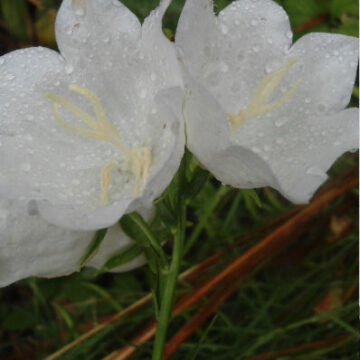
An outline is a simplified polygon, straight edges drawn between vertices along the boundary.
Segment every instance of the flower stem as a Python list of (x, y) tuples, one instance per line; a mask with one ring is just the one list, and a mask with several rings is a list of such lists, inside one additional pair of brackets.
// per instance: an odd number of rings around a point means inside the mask
[(185, 202), (182, 196), (180, 194), (179, 199), (178, 207), (180, 211), (178, 221), (178, 227), (176, 232), (174, 235), (174, 244), (171, 263), (166, 279), (163, 293), (161, 298), (161, 302), (154, 345), (152, 360), (161, 360), (165, 343), (169, 320), (171, 313), (173, 302), (182, 255), (182, 251), (185, 235), (185, 229), (186, 209)]

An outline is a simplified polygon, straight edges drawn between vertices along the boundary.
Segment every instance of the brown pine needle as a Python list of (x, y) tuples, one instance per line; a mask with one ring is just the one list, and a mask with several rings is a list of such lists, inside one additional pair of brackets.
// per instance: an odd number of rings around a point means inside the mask
[(297, 353), (302, 351), (305, 350), (314, 349), (320, 347), (321, 347), (335, 343), (343, 340), (349, 337), (349, 335), (343, 335), (341, 336), (335, 337), (322, 340), (306, 344), (299, 345), (291, 348), (280, 350), (265, 354), (257, 355), (257, 356), (246, 359), (247, 360), (267, 360), (276, 358), (280, 356)]
[[(180, 299), (178, 303), (174, 306), (173, 315), (174, 315), (191, 306), (208, 293), (211, 289), (225, 280), (235, 273), (239, 273), (241, 278), (245, 276), (263, 261), (267, 256), (267, 254), (276, 252), (285, 244), (293, 239), (293, 234), (297, 232), (299, 228), (305, 228), (305, 224), (324, 207), (353, 187), (358, 183), (358, 174), (351, 173), (351, 178), (345, 177), (344, 184), (338, 185), (338, 178), (334, 181), (337, 186), (317, 195), (309, 205), (302, 207), (298, 213), (276, 229), (262, 240), (232, 262), (216, 275), (209, 280), (199, 286), (190, 294)], [(148, 340), (156, 333), (156, 323), (153, 319), (144, 330), (131, 341), (132, 345), (127, 345), (111, 354), (103, 360), (120, 360), (127, 359), (132, 353), (136, 351), (136, 347)], [(181, 344), (180, 339), (175, 337), (168, 342), (167, 347), (175, 351), (177, 347)], [(191, 334), (188, 332), (186, 337), (182, 336), (181, 341)], [(192, 332), (196, 330), (192, 328)]]

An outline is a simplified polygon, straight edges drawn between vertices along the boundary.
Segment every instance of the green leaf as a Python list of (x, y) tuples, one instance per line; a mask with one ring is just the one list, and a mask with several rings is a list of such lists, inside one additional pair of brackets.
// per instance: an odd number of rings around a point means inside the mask
[(352, 36), (358, 37), (359, 33), (359, 21), (358, 19), (354, 19), (348, 18), (350, 19), (346, 19), (337, 29), (336, 27), (336, 32), (339, 33)]
[(79, 265), (80, 268), (83, 267), (88, 260), (95, 255), (99, 248), (106, 235), (108, 229), (102, 229), (97, 231), (93, 239), (89, 245), (85, 253), (80, 260)]
[(329, 0), (301, 0), (303, 1), (286, 0), (284, 6), (291, 20), (292, 27), (297, 27), (303, 24), (312, 18), (322, 14), (327, 14), (329, 11)]
[(169, 201), (166, 200), (156, 205), (157, 213), (165, 226), (172, 231), (177, 228), (177, 221), (175, 216), (174, 213), (170, 207)]
[(187, 199), (191, 199), (197, 195), (201, 190), (208, 179), (209, 177), (209, 172), (199, 167), (197, 167), (194, 172), (193, 175), (192, 180), (188, 183), (186, 187), (185, 196)]
[(117, 312), (121, 312), (123, 309), (123, 308), (118, 302), (114, 300), (110, 293), (105, 290), (101, 287), (96, 284), (90, 283), (82, 283), (82, 287), (83, 286), (93, 291), (108, 301), (113, 307)]
[(71, 317), (69, 313), (62, 307), (58, 304), (57, 303), (53, 303), (53, 305), (56, 310), (60, 315), (63, 319), (69, 329), (73, 330), (74, 328), (74, 322)]
[(334, 17), (338, 17), (339, 19), (342, 15), (346, 14), (351, 15), (355, 17), (358, 17), (359, 9), (359, 5), (358, 1), (350, 0), (332, 0), (330, 8), (331, 14)]
[(38, 321), (38, 320), (34, 314), (33, 312), (27, 311), (23, 309), (15, 309), (10, 312), (8, 316), (6, 316), (2, 323), (2, 328), (5, 330), (9, 330), (13, 331), (20, 330), (25, 330), (30, 329), (37, 325)]
[(141, 247), (138, 245), (132, 245), (116, 253), (106, 261), (106, 262), (100, 270), (99, 270), (97, 274), (101, 274), (108, 271), (125, 264), (131, 261), (137, 257), (137, 256), (141, 255), (142, 251)]
[(24, 41), (28, 40), (28, 34), (27, 29), (29, 21), (26, 2), (25, 0), (1, 0), (0, 3), (2, 15), (5, 22), (11, 33), (16, 36), (17, 39)]
[(262, 207), (262, 203), (259, 197), (259, 196), (255, 190), (251, 189), (246, 189), (248, 190), (242, 190), (243, 192), (244, 197), (248, 197), (254, 203), (255, 203), (257, 207), (261, 208)]
[[(144, 252), (148, 262), (148, 264), (153, 272), (158, 273), (158, 268), (160, 269), (168, 265), (168, 261), (166, 256), (162, 248), (160, 243), (153, 232), (149, 226), (140, 215), (134, 212), (130, 214), (123, 216), (119, 222), (124, 232), (130, 237), (141, 247)], [(155, 266), (156, 263), (159, 266)]]

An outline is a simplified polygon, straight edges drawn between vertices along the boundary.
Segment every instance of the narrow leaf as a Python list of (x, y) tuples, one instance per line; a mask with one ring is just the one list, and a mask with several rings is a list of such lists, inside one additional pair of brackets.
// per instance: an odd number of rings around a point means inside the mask
[(140, 246), (136, 245), (132, 245), (119, 252), (115, 253), (112, 257), (109, 258), (103, 266), (98, 272), (97, 274), (101, 274), (105, 272), (109, 271), (115, 268), (128, 263), (134, 259), (142, 253), (142, 250)]
[(87, 261), (95, 255), (99, 248), (106, 235), (108, 229), (102, 229), (97, 231), (93, 239), (89, 245), (85, 253), (80, 260), (79, 265), (80, 268), (84, 266)]

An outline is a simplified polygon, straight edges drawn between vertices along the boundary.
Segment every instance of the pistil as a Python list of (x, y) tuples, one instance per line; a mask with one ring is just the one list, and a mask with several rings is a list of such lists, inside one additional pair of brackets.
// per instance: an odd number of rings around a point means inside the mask
[[(130, 148), (122, 143), (120, 134), (116, 127), (109, 121), (98, 97), (87, 88), (75, 84), (71, 84), (68, 89), (77, 93), (88, 99), (94, 110), (95, 118), (91, 116), (75, 105), (62, 97), (48, 92), (43, 96), (53, 101), (53, 111), (56, 122), (62, 127), (83, 137), (103, 141), (111, 144), (124, 154), (127, 159), (127, 167), (135, 177), (133, 193), (132, 195), (136, 197), (140, 195), (141, 189), (145, 184), (149, 175), (149, 171), (151, 164), (151, 149), (148, 147), (136, 147)], [(116, 168), (121, 168), (121, 165), (112, 159), (101, 171), (100, 180), (101, 178), (102, 205), (108, 204), (108, 192), (112, 170)], [(75, 126), (63, 120), (59, 111), (60, 106), (63, 107), (81, 120), (88, 128)]]

